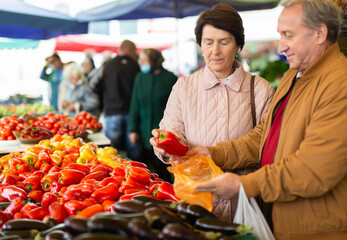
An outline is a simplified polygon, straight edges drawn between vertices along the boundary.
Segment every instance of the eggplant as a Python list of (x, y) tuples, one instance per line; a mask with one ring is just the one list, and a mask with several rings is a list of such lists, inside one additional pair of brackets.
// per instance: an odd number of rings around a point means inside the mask
[(210, 212), (206, 209), (198, 205), (191, 205), (184, 202), (181, 202), (177, 207), (177, 209), (178, 213), (186, 217), (187, 220), (192, 224), (194, 224), (197, 219), (202, 218), (210, 218), (217, 219), (217, 218), (214, 214)]
[(61, 224), (55, 225), (55, 226), (48, 229), (40, 232), (40, 235), (45, 236), (51, 232), (58, 230), (65, 231), (67, 231), (67, 228), (64, 223), (59, 223)]
[(130, 238), (122, 236), (118, 236), (114, 234), (106, 233), (85, 233), (77, 236), (74, 240), (127, 240)]
[(169, 200), (163, 200), (157, 199), (150, 197), (142, 195), (137, 195), (132, 198), (131, 201), (144, 205), (160, 205), (172, 208), (175, 208), (175, 205), (177, 205), (177, 203)]
[(201, 218), (195, 221), (195, 228), (200, 230), (207, 231), (220, 232), (227, 235), (232, 235), (237, 234), (237, 233), (236, 229), (241, 225), (239, 224), (231, 223), (224, 221), (222, 221), (217, 219), (209, 218)]
[(2, 225), (2, 229), (3, 231), (16, 230), (26, 230), (35, 229), (40, 231), (45, 230), (46, 230), (50, 227), (45, 223), (42, 222), (42, 221), (30, 219), (13, 219), (15, 220), (10, 220), (6, 222), (6, 223)]
[(85, 233), (89, 231), (87, 224), (88, 220), (83, 218), (69, 217), (65, 219), (64, 223), (66, 227), (71, 233), (76, 234)]
[(147, 219), (149, 226), (158, 229), (162, 229), (166, 224), (171, 223), (177, 223), (183, 225), (185, 225), (181, 218), (174, 213), (170, 211), (170, 210), (163, 206), (156, 206), (145, 210), (144, 214), (146, 219)]
[(151, 229), (147, 224), (147, 222), (142, 219), (135, 218), (128, 222), (128, 228), (131, 232), (132, 234), (140, 240), (158, 240), (158, 237), (153, 233)]
[(72, 240), (73, 238), (73, 237), (70, 233), (60, 230), (55, 230), (51, 232), (45, 236), (45, 240)]
[(27, 229), (23, 230), (12, 230), (4, 231), (5, 235), (9, 236), (16, 235), (18, 237), (26, 239), (27, 238), (33, 238), (40, 232), (36, 229)]
[(114, 205), (114, 211), (118, 213), (137, 213), (142, 212), (148, 208), (150, 207), (131, 201), (122, 201), (120, 202), (116, 202)]
[(119, 219), (111, 218), (96, 218), (88, 221), (87, 225), (91, 233), (92, 232), (100, 232), (117, 234), (117, 235), (126, 237), (131, 236), (131, 233), (127, 226), (128, 226), (128, 221)]
[(51, 217), (47, 217), (43, 219), (44, 224), (45, 223), (51, 228), (59, 224), (59, 222), (55, 219)]
[(165, 226), (162, 231), (163, 233), (164, 238), (168, 240), (201, 240), (205, 239), (204, 237), (196, 233), (192, 230), (180, 224), (174, 223), (170, 223)]

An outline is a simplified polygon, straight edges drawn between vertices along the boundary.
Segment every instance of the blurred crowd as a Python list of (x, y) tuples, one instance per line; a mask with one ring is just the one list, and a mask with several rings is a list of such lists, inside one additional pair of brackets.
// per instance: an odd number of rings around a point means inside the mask
[(159, 127), (159, 123), (162, 118), (169, 95), (173, 86), (177, 80), (177, 76), (162, 67), (164, 59), (160, 51), (151, 48), (143, 49), (139, 54), (134, 43), (124, 39), (115, 58), (110, 55), (105, 56), (100, 67), (96, 69), (92, 55), (87, 53), (82, 63), (71, 62), (63, 63), (60, 56), (56, 53), (46, 58), (46, 63), (39, 77), (49, 83), (49, 96), (50, 104), (56, 108), (59, 113), (68, 114), (72, 116), (82, 111), (86, 111), (97, 117), (101, 117), (105, 120), (104, 130), (105, 134), (111, 141), (112, 146), (116, 148), (122, 157), (144, 162), (155, 172), (161, 173), (162, 178), (168, 181), (173, 180), (166, 170), (166, 166), (157, 161), (150, 144), (151, 130)]

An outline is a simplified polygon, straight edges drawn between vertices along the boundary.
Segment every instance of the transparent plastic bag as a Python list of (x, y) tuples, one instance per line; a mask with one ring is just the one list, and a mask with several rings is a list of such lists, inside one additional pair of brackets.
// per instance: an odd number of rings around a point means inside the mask
[(223, 172), (214, 162), (211, 158), (200, 154), (191, 157), (183, 163), (172, 167), (168, 167), (168, 170), (173, 173), (175, 177), (174, 184), (174, 188), (176, 196), (180, 199), (185, 201), (190, 204), (194, 204), (199, 205), (205, 208), (210, 211), (213, 209), (212, 200), (215, 196), (210, 193), (197, 193), (195, 190), (195, 186), (199, 183), (205, 182), (223, 173)]
[(238, 204), (235, 216), (233, 222), (236, 223), (243, 224), (247, 226), (251, 226), (253, 228), (251, 232), (256, 235), (262, 240), (275, 240), (274, 236), (263, 215), (255, 199), (251, 198), (248, 199), (244, 191), (242, 184), (241, 183), (239, 193)]

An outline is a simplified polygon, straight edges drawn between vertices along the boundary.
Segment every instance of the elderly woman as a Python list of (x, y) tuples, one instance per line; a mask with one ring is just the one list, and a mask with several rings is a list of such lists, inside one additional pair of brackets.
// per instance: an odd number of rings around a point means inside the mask
[(170, 175), (165, 166), (159, 162), (153, 152), (152, 146), (150, 145), (149, 140), (151, 137), (151, 129), (159, 127), (159, 123), (162, 118), (169, 95), (173, 86), (177, 82), (177, 77), (171, 72), (163, 68), (162, 64), (164, 61), (162, 54), (158, 51), (151, 48), (141, 50), (139, 57), (139, 63), (141, 72), (137, 74), (134, 85), (129, 114), (129, 122), (128, 129), (130, 133), (130, 141), (134, 144), (138, 141), (140, 141), (144, 147), (142, 157), (142, 161), (149, 165), (149, 167), (160, 175), (160, 177), (167, 181), (170, 181)]
[[(240, 138), (249, 132), (255, 125), (260, 123), (262, 118), (266, 112), (274, 94), (274, 90), (270, 83), (261, 77), (253, 76), (245, 71), (241, 63), (235, 59), (236, 54), (240, 52), (244, 45), (244, 30), (241, 17), (235, 9), (225, 4), (219, 4), (201, 13), (197, 21), (195, 32), (197, 44), (201, 47), (206, 64), (205, 68), (198, 71), (187, 77), (180, 78), (174, 86), (168, 101), (160, 127), (162, 129), (176, 132), (180, 139), (191, 147), (197, 146), (213, 146), (220, 142)], [(227, 200), (215, 198), (213, 203), (214, 207), (214, 212), (221, 220), (232, 221), (237, 205), (237, 199)], [(158, 157), (163, 161), (168, 163), (169, 158), (166, 152), (158, 146), (155, 139), (162, 131), (155, 128), (152, 132), (153, 136), (150, 141)], [(233, 169), (221, 169), (226, 172)]]
[(95, 116), (99, 115), (98, 114), (98, 110), (99, 102), (97, 97), (92, 91), (88, 85), (82, 69), (77, 65), (72, 63), (65, 67), (63, 73), (65, 80), (60, 84), (59, 89), (59, 111), (65, 114), (74, 115), (78, 113), (83, 110), (88, 112)]

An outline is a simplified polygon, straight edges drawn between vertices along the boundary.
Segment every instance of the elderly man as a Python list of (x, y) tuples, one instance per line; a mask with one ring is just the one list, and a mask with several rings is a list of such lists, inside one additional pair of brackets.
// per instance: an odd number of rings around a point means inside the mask
[(283, 77), (267, 113), (260, 124), (242, 138), (221, 143), (214, 147), (195, 147), (186, 154), (195, 154), (200, 153), (211, 156), (222, 169), (230, 169), (258, 165), (262, 166), (256, 172), (241, 176), (226, 172), (208, 182), (197, 185), (196, 190), (200, 192), (210, 192), (220, 197), (228, 199), (238, 194), (241, 184), (248, 197), (260, 196), (266, 202), (273, 203), (272, 217), (276, 239), (316, 239), (347, 239), (347, 89), (347, 59), (340, 51), (336, 41), (340, 27), (339, 10), (328, 0), (285, 0), (280, 3), (284, 8), (278, 20), (278, 30), (280, 34), (279, 51), (286, 54), (290, 68)]

